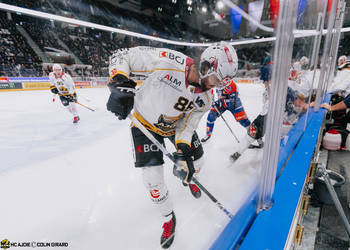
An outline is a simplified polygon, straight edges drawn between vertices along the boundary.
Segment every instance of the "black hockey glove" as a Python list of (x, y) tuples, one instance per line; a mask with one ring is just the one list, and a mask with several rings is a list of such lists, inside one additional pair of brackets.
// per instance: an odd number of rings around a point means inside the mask
[(51, 87), (51, 89), (50, 89), (53, 94), (58, 94), (59, 92), (57, 88), (58, 87)]
[(179, 143), (178, 145), (177, 143), (177, 148), (183, 152), (181, 153), (175, 152), (173, 154), (176, 164), (173, 169), (173, 174), (182, 180), (184, 184), (189, 184), (192, 178), (195, 171), (193, 160), (192, 152), (190, 146), (184, 143)]
[(107, 109), (116, 115), (120, 120), (124, 120), (128, 116), (132, 109), (134, 104), (134, 96), (135, 96), (134, 92), (136, 85), (134, 81), (129, 79), (123, 75), (117, 74), (108, 85), (111, 92), (109, 99), (107, 103)]
[(77, 101), (76, 97), (76, 93), (72, 94), (70, 94), (65, 96), (68, 101), (71, 102), (76, 102)]
[(214, 108), (221, 113), (225, 111), (226, 105), (224, 103), (224, 99), (219, 99), (213, 103)]
[(263, 137), (265, 132), (265, 115), (259, 115), (250, 125), (248, 128), (247, 132), (249, 136), (255, 139), (259, 139)]

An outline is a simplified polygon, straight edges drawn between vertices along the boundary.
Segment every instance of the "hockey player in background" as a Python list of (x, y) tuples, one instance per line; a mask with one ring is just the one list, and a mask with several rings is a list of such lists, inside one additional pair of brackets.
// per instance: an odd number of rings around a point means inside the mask
[(292, 66), (292, 69), (297, 71), (300, 72), (303, 70), (306, 70), (308, 65), (309, 65), (309, 60), (306, 56), (302, 56), (304, 57), (301, 57), (299, 61), (294, 62)]
[(231, 79), (227, 79), (223, 88), (217, 90), (218, 100), (214, 102), (213, 106), (210, 111), (207, 118), (206, 135), (200, 142), (204, 142), (208, 141), (211, 137), (216, 119), (221, 115), (227, 110), (229, 110), (235, 118), (237, 122), (239, 122), (244, 128), (248, 129), (250, 122), (246, 114), (241, 102), (237, 88), (236, 83)]
[(311, 94), (312, 94), (312, 80), (308, 78), (310, 77), (310, 73), (307, 69), (307, 65), (309, 64), (309, 59), (305, 56), (303, 56), (300, 60), (294, 63), (290, 70), (290, 74), (289, 78), (288, 85), (292, 90), (296, 91), (300, 98), (304, 100)]
[[(268, 110), (269, 96), (270, 88), (272, 73), (272, 62), (264, 65), (261, 69), (261, 74), (260, 79), (264, 82), (265, 90), (263, 94), (263, 106), (262, 110), (255, 120), (249, 126), (247, 135), (241, 140), (237, 151), (230, 155), (230, 160), (234, 162), (242, 155), (245, 150), (249, 148), (252, 143), (257, 140), (258, 144), (263, 144), (262, 139), (265, 133), (265, 122)], [(287, 92), (283, 122), (294, 124), (301, 113), (306, 111), (309, 105), (304, 102), (300, 97), (297, 92), (288, 87)]]
[(72, 79), (70, 75), (66, 73), (64, 73), (62, 67), (58, 64), (54, 64), (52, 67), (53, 73), (52, 71), (49, 75), (50, 82), (51, 84), (50, 88), (51, 92), (58, 95), (62, 103), (68, 110), (73, 116), (73, 123), (77, 123), (80, 119), (78, 115), (75, 103), (77, 100), (77, 96), (76, 91), (73, 80)]
[(344, 96), (350, 94), (350, 62), (345, 55), (343, 55), (339, 57), (338, 62), (338, 67), (337, 74), (329, 88), (328, 92), (336, 93), (337, 92), (344, 92)]
[[(232, 46), (226, 43), (221, 43), (209, 47), (202, 53), (199, 68), (197, 69), (192, 59), (181, 53), (173, 50), (163, 48), (137, 47), (129, 49), (118, 50), (111, 56), (109, 68), (110, 78), (109, 88), (111, 92), (107, 105), (107, 109), (112, 112), (120, 119), (126, 119), (130, 112), (134, 108), (132, 115), (148, 129), (158, 141), (164, 144), (164, 139), (168, 138), (174, 144), (177, 150), (174, 154), (175, 161), (183, 167), (173, 167), (173, 174), (180, 178), (184, 185), (188, 185), (191, 193), (196, 198), (201, 197), (201, 191), (195, 184), (191, 183), (192, 176), (198, 174), (202, 165), (203, 148), (195, 130), (202, 116), (212, 107), (212, 88), (220, 86), (225, 78), (235, 75), (237, 68), (236, 53)], [(169, 248), (173, 241), (175, 234), (176, 219), (168, 189), (164, 180), (163, 153), (136, 127), (132, 125), (131, 130), (133, 145), (133, 150), (136, 167), (142, 170), (144, 184), (148, 191), (152, 202), (159, 210), (164, 222), (160, 243), (163, 248)], [(151, 72), (141, 86), (137, 90), (135, 82), (128, 78), (133, 71)]]

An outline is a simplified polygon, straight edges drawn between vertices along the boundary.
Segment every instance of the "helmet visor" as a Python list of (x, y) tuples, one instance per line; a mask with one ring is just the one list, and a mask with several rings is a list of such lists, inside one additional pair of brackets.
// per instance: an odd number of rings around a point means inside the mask
[(214, 62), (205, 61), (201, 62), (200, 67), (200, 75), (201, 79), (203, 79), (211, 75), (216, 75), (217, 64), (217, 60), (212, 61)]

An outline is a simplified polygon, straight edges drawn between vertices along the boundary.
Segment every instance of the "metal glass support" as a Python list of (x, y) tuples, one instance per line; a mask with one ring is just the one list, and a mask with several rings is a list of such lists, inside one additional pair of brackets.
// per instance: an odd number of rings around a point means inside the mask
[(258, 210), (271, 208), (273, 204), (272, 195), (274, 190), (280, 141), (281, 130), (288, 84), (287, 78), (288, 79), (294, 40), (293, 29), (295, 31), (297, 10), (297, 6), (293, 0), (285, 0), (280, 2), (279, 16), (276, 37), (275, 51), (273, 61), (272, 80), (270, 94), (269, 106), (266, 125), (266, 140), (262, 163), (262, 169), (259, 178), (259, 191)]
[(343, 25), (343, 21), (344, 17), (346, 2), (345, 4), (344, 0), (340, 0), (338, 6), (336, 14), (335, 27), (334, 25), (335, 30), (332, 41), (332, 46), (329, 60), (333, 60), (331, 62), (331, 66), (329, 69), (327, 80), (324, 87), (323, 92), (326, 93), (328, 88), (329, 83), (333, 82), (334, 76), (335, 66), (337, 59), (337, 55), (338, 51), (341, 32), (341, 29)]
[[(325, 76), (327, 71), (328, 73), (330, 67), (329, 60), (330, 48), (331, 44), (332, 32), (334, 25), (335, 21), (336, 7), (338, 1), (333, 1), (330, 15), (328, 19), (328, 25), (326, 38), (324, 47), (323, 48), (323, 52), (321, 64), (321, 70), (320, 75), (317, 92), (315, 103), (315, 111), (319, 111), (320, 103), (321, 99), (323, 99), (325, 82)], [(329, 1), (325, 1), (325, 11), (327, 6), (328, 2)], [(325, 16), (325, 12), (324, 10), (324, 14)]]
[(324, 164), (319, 164), (318, 167), (317, 171), (321, 174), (324, 179), (328, 190), (331, 197), (340, 216), (343, 222), (347, 233), (350, 238), (350, 225), (345, 214), (338, 197), (332, 184), (329, 176), (325, 166)]
[[(311, 86), (314, 86), (315, 76), (316, 74), (317, 64), (319, 56), (320, 44), (321, 44), (322, 36), (323, 29), (325, 16), (321, 13), (318, 13), (318, 18), (317, 23), (316, 30), (319, 34), (314, 38), (314, 42), (310, 68), (313, 69), (313, 76)], [(310, 109), (308, 108), (304, 125), (304, 129), (303, 130), (305, 131), (307, 124), (308, 120), (309, 112)], [(310, 103), (313, 89), (312, 87), (309, 92), (308, 103)]]

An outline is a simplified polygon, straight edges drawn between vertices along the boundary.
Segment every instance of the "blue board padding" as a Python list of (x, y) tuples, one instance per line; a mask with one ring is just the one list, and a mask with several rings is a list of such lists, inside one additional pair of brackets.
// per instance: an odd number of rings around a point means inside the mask
[[(306, 117), (306, 113), (304, 113), (300, 118), (296, 124), (292, 127), (285, 137), (281, 139), (280, 145), (279, 156), (277, 166), (277, 176), (286, 162), (288, 158), (296, 146), (304, 132), (304, 126)], [(308, 124), (307, 122), (308, 125), (313, 116), (314, 112), (309, 112), (309, 114), (307, 118), (308, 120)]]
[(244, 240), (240, 248), (249, 250), (256, 249), (260, 249), (279, 250), (284, 248), (293, 219), (298, 202), (310, 164), (318, 137), (319, 130), (321, 126), (325, 112), (322, 108), (319, 112), (315, 113), (307, 129), (307, 131), (302, 137), (298, 145), (290, 159), (283, 173), (276, 184), (273, 199), (275, 202), (274, 206), (270, 209), (259, 213)]
[(236, 246), (239, 242), (242, 236), (245, 234), (254, 218), (256, 215), (256, 207), (255, 202), (257, 193), (256, 191), (251, 194), (251, 196), (233, 217), (220, 235), (210, 248), (210, 250), (214, 250), (231, 249), (232, 246)]
[[(273, 197), (275, 204), (271, 209), (260, 213), (256, 216), (255, 205), (254, 201), (256, 197), (256, 192), (252, 196), (249, 203), (243, 205), (234, 217), (228, 224), (220, 235), (211, 247), (210, 249), (234, 249), (240, 241), (245, 232), (249, 229), (248, 235), (252, 235), (256, 228), (257, 221), (263, 220), (261, 227), (262, 227), (262, 231), (269, 235), (271, 234), (265, 228), (264, 223), (268, 226), (274, 225), (275, 221), (269, 221), (265, 218), (259, 220), (259, 217), (266, 213), (276, 213), (270, 210), (283, 209), (292, 210), (293, 216), (301, 190), (299, 189), (293, 184), (293, 190), (300, 191), (294, 203), (295, 206), (291, 208), (283, 206), (283, 200), (275, 200), (281, 197), (293, 201), (291, 200), (288, 192), (287, 194), (279, 190), (281, 185), (280, 183), (285, 181), (287, 175), (294, 170), (293, 164), (298, 164), (305, 176), (299, 178), (305, 178), (315, 145), (320, 127), (324, 116), (325, 110), (323, 109), (315, 113), (311, 108), (308, 118), (308, 125), (304, 134), (302, 132), (304, 126), (305, 114), (289, 132), (287, 135), (289, 136), (287, 144), (284, 143), (282, 138), (277, 169), (277, 173), (278, 173), (293, 150), (298, 142), (301, 135), (303, 135), (288, 164), (280, 179), (276, 182), (275, 193)], [(312, 152), (303, 155), (303, 159), (298, 157), (300, 156), (295, 154), (298, 152), (303, 152), (306, 148), (305, 142)], [(279, 223), (287, 222), (288, 226), (287, 234), (288, 234), (291, 221), (279, 220)], [(328, 103), (332, 95), (328, 94), (324, 101)], [(242, 247), (248, 244), (247, 238), (245, 238)], [(249, 249), (264, 249), (259, 246), (253, 246), (257, 248)], [(285, 240), (278, 240), (284, 245)], [(292, 204), (287, 203), (286, 206), (290, 206)], [(271, 239), (272, 241), (279, 238)], [(302, 164), (297, 163), (302, 161)], [(254, 241), (254, 236), (251, 240)], [(298, 167), (294, 169), (297, 171)], [(250, 229), (248, 227), (252, 225)]]
[(48, 81), (49, 79), (49, 77), (8, 77), (9, 81)]

